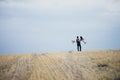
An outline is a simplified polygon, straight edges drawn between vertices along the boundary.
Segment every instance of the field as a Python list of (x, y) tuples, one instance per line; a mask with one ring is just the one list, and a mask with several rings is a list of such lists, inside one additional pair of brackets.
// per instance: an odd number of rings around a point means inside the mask
[(98, 51), (89, 51), (75, 52), (69, 51), (69, 52), (51, 53), (46, 53), (38, 54), (40, 53), (28, 54), (24, 54), (0, 55), (0, 80), (120, 80), (120, 50), (100, 50)]

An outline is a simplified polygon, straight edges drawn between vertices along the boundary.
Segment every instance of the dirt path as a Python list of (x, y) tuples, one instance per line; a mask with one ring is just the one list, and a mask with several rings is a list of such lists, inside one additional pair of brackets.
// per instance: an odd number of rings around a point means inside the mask
[(1, 64), (0, 67), (0, 80), (84, 80), (83, 76), (82, 75), (80, 67), (81, 67), (80, 65), (76, 65), (77, 63), (76, 59), (72, 58), (72, 55), (67, 53), (66, 53), (61, 55), (47, 54), (35, 54), (27, 55), (12, 57), (12, 59), (9, 55), (4, 62), (5, 63), (0, 63)]
[[(27, 54), (23, 55), (5, 56), (0, 56), (0, 80), (98, 80), (99, 73), (100, 74), (105, 72), (101, 71), (100, 71), (97, 65), (97, 64), (92, 61), (90, 56), (88, 54), (90, 53), (85, 52), (80, 53), (82, 52), (77, 53), (77, 52), (75, 53), (55, 53), (37, 54)], [(111, 71), (110, 75), (115, 75), (113, 73), (114, 72), (113, 67), (111, 70), (112, 72)], [(109, 71), (108, 68), (103, 68), (104, 70)], [(95, 55), (94, 57), (97, 58), (98, 61), (99, 57)], [(109, 59), (109, 60), (111, 55), (109, 53)], [(116, 77), (117, 75), (119, 78), (119, 75), (115, 74)], [(101, 75), (103, 78), (104, 79), (104, 75)], [(117, 57), (115, 54), (115, 58)], [(118, 64), (118, 68), (119, 70), (119, 66)], [(108, 55), (106, 55), (107, 57), (108, 57)], [(99, 58), (102, 59), (102, 58), (103, 57)], [(101, 77), (100, 79), (102, 79)], [(112, 58), (113, 60), (113, 57)], [(105, 61), (105, 58), (104, 59)]]

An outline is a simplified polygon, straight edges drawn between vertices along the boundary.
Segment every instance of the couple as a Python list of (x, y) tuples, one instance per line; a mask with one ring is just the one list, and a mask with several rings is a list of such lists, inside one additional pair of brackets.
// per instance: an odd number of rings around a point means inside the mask
[[(77, 51), (81, 51), (81, 40), (85, 45), (86, 43), (81, 35), (79, 40), (79, 36), (78, 35), (76, 39), (77, 47)], [(74, 43), (76, 41), (71, 41)]]

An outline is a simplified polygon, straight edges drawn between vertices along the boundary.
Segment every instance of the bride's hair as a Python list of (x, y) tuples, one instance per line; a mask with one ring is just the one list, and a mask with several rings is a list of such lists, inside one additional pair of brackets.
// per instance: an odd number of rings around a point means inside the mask
[(80, 36), (80, 40), (83, 40), (83, 38), (84, 37)]

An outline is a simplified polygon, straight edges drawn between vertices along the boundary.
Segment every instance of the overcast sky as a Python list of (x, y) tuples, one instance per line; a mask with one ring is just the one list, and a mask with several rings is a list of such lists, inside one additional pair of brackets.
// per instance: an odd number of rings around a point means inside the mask
[(24, 53), (45, 52), (56, 52), (65, 51), (76, 50), (76, 44), (72, 44), (71, 41), (76, 39), (76, 36), (80, 36), (82, 35), (87, 43), (88, 44), (82, 44), (83, 51), (84, 50), (95, 50), (116, 49), (120, 49), (120, 0), (0, 0), (0, 54), (17, 53)]

